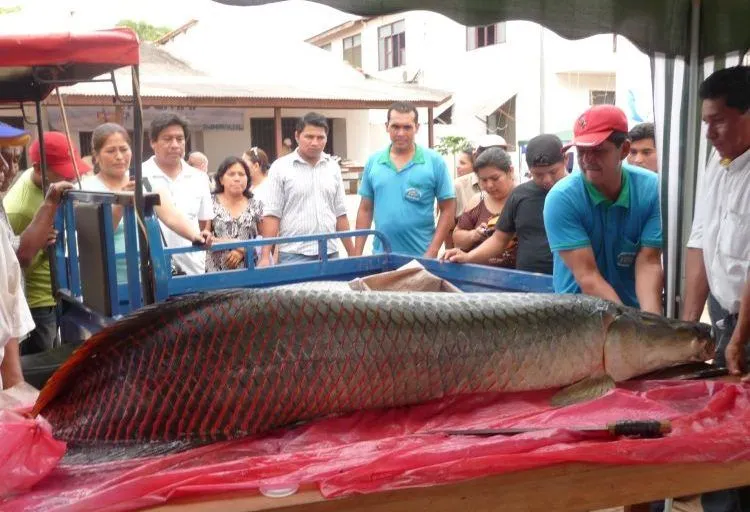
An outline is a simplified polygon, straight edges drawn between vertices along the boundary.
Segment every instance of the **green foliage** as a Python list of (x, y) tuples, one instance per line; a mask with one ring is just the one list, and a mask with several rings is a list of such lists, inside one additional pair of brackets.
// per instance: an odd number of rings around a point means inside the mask
[(22, 6), (12, 6), (10, 7), (0, 7), (0, 15), (9, 14), (11, 14), (22, 11)]
[(440, 143), (433, 148), (439, 153), (443, 155), (455, 155), (460, 152), (471, 147), (470, 141), (464, 137), (458, 136), (448, 136), (441, 138)]
[(116, 26), (130, 28), (134, 30), (142, 41), (153, 41), (163, 36), (171, 31), (171, 28), (162, 26), (155, 26), (143, 21), (136, 21), (128, 19), (125, 19), (118, 22)]

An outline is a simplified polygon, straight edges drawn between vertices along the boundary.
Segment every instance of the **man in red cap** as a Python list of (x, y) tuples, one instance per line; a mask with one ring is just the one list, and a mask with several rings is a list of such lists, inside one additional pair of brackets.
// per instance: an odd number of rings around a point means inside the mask
[(26, 298), (36, 327), (21, 347), (22, 354), (30, 354), (52, 348), (58, 338), (58, 325), (56, 311), (56, 302), (52, 294), (49, 261), (43, 248), (49, 243), (53, 242), (56, 236), (53, 226), (54, 216), (64, 191), (73, 187), (69, 181), (76, 179), (75, 163), (79, 172), (88, 172), (89, 166), (80, 159), (75, 149), (71, 155), (69, 139), (63, 134), (56, 132), (44, 133), (44, 147), (47, 166), (47, 176), (50, 184), (45, 198), (43, 193), (39, 141), (32, 142), (29, 153), (33, 167), (24, 172), (12, 186), (3, 200), (3, 205), (14, 233), (20, 237), (16, 255), (24, 273)]
[(553, 257), (553, 282), (556, 293), (584, 293), (658, 314), (662, 313), (663, 272), (661, 264), (662, 237), (657, 174), (622, 162), (629, 153), (627, 116), (618, 108), (610, 105), (597, 105), (586, 111), (575, 121), (573, 145), (577, 148), (580, 169), (557, 183), (547, 195), (544, 208), (544, 223)]

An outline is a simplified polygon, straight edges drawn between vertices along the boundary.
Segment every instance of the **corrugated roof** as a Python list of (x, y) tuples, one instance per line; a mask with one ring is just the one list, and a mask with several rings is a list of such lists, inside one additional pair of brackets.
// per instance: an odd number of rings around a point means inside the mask
[[(307, 100), (319, 105), (323, 102), (330, 102), (341, 108), (378, 108), (397, 100), (409, 101), (421, 106), (438, 106), (451, 97), (449, 92), (426, 88), (411, 84), (391, 83), (354, 73), (337, 83), (331, 83), (320, 80), (308, 80), (298, 84), (282, 83), (252, 83), (246, 78), (217, 77), (198, 71), (160, 47), (144, 43), (141, 49), (140, 91), (145, 104), (157, 104), (159, 99), (168, 100), (161, 103), (174, 104), (176, 100), (189, 100), (193, 103), (209, 105), (246, 106), (303, 106)], [(114, 97), (113, 90), (109, 83), (82, 83), (61, 89), (68, 104), (95, 104), (93, 100)], [(132, 94), (132, 85), (129, 70), (123, 68), (115, 73), (120, 97), (129, 98)]]

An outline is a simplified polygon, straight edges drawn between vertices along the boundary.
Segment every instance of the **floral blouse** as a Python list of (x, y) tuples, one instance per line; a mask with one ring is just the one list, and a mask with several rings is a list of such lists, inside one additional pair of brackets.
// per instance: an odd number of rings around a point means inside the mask
[[(249, 198), (247, 208), (236, 218), (232, 217), (230, 211), (222, 205), (217, 196), (213, 194), (212, 198), (215, 217), (212, 222), (212, 228), (213, 236), (218, 239), (247, 240), (255, 239), (258, 235), (258, 227), (263, 215), (263, 203), (255, 198)], [(228, 269), (224, 261), (230, 251), (215, 251), (208, 253), (206, 260), (206, 272), (212, 272)]]

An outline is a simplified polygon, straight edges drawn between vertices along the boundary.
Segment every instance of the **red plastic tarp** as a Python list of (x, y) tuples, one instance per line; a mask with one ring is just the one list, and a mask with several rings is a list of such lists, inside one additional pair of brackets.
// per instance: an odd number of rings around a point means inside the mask
[(122, 28), (83, 33), (0, 35), (0, 101), (30, 101), (44, 99), (54, 87), (53, 85), (33, 83), (32, 68), (37, 68), (37, 74), (45, 78), (66, 81), (81, 81), (90, 79), (121, 67), (139, 64), (139, 43), (137, 35), (131, 29)]
[[(331, 497), (409, 487), (430, 485), (569, 462), (629, 464), (750, 460), (750, 385), (715, 382), (644, 381), (625, 384), (599, 400), (559, 409), (549, 408), (550, 392), (485, 395), (448, 399), (418, 406), (388, 410), (363, 412), (324, 420), (262, 438), (215, 444), (182, 453), (142, 460), (86, 466), (59, 466), (30, 491), (1, 503), (0, 508), (7, 512), (24, 510), (65, 511), (100, 509), (123, 511), (156, 505), (175, 498), (208, 498), (215, 493), (285, 488), (300, 485), (317, 485), (325, 496)], [(674, 431), (662, 439), (615, 439), (575, 432), (562, 427), (599, 426), (621, 419), (671, 419)], [(550, 430), (507, 437), (454, 437), (433, 433), (437, 430), (493, 427), (546, 427)]]

